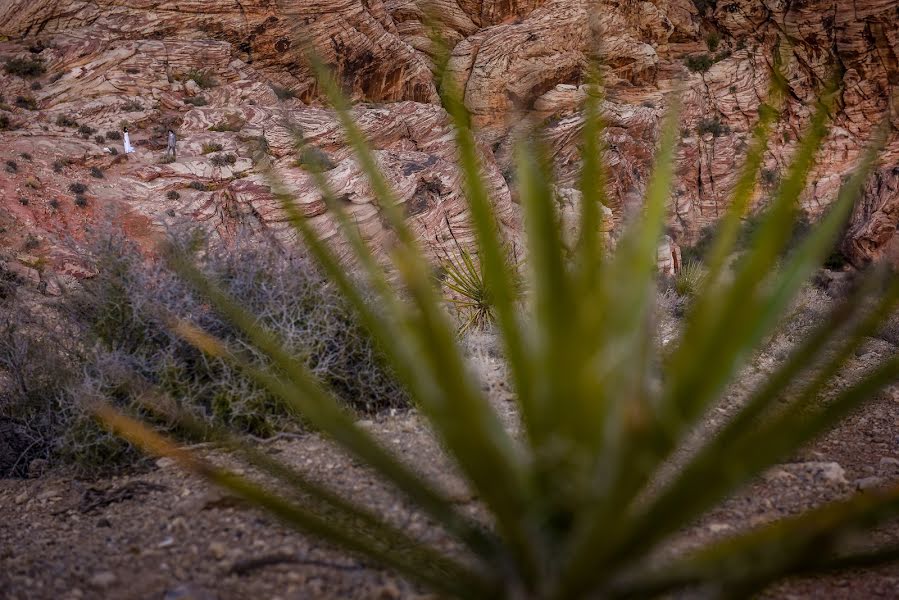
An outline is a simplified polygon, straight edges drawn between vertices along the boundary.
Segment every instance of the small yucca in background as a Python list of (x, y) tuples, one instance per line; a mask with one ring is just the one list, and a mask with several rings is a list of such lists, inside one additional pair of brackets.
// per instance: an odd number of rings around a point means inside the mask
[(683, 263), (680, 269), (674, 276), (674, 291), (680, 296), (692, 298), (698, 293), (702, 286), (705, 275), (705, 271), (700, 261), (690, 260)]
[[(777, 269), (773, 269), (789, 240), (797, 203), (825, 132), (831, 92), (826, 93), (746, 252), (726, 267), (751, 198), (776, 109), (763, 107), (734, 197), (705, 259), (705, 272), (678, 339), (661, 350), (654, 341), (653, 314), (656, 302), (656, 244), (662, 234), (678, 134), (677, 97), (662, 127), (655, 170), (646, 192), (644, 215), (623, 232), (613, 255), (604, 255), (599, 222), (603, 197), (598, 90), (587, 95), (583, 135), (582, 212), (574, 251), (566, 250), (555, 211), (548, 163), (533, 135), (517, 144), (517, 174), (527, 233), (527, 306), (522, 306), (481, 172), (479, 153), (459, 92), (448, 78), (442, 83), (443, 102), (455, 125), (479, 263), (516, 394), (523, 434), (517, 440), (504, 428), (457, 345), (455, 328), (416, 240), (333, 80), (320, 61), (312, 61), (399, 243), (390, 256), (400, 287), (386, 276), (320, 174), (315, 176), (363, 274), (357, 283), (297, 211), (274, 173), (270, 180), (311, 253), (379, 341), (390, 364), (490, 517), (484, 523), (463, 512), (432, 484), (372, 438), (277, 337), (174, 250), (170, 261), (271, 360), (271, 369), (258, 368), (237, 349), (186, 323), (175, 324), (181, 334), (206, 352), (234, 363), (373, 471), (459, 543), (466, 556), (445, 553), (391, 525), (362, 506), (220, 430), (212, 433), (256, 469), (269, 475), (264, 485), (210, 464), (107, 406), (96, 410), (107, 425), (150, 452), (173, 456), (185, 466), (281, 517), (286, 523), (384, 565), (442, 594), (462, 598), (651, 598), (698, 585), (718, 598), (745, 597), (787, 574), (876, 562), (897, 556), (894, 548), (859, 554), (848, 549), (846, 532), (875, 525), (899, 512), (899, 486), (847, 500), (689, 552), (662, 558), (661, 545), (752, 478), (814, 438), (899, 375), (899, 359), (891, 359), (840, 390), (824, 405), (818, 399), (850, 355), (899, 300), (899, 283), (875, 268), (852, 298), (814, 330), (725, 424), (663, 480), (658, 474), (784, 316), (800, 288), (829, 252), (877, 155), (869, 152), (830, 210)], [(438, 51), (438, 70), (448, 54)]]

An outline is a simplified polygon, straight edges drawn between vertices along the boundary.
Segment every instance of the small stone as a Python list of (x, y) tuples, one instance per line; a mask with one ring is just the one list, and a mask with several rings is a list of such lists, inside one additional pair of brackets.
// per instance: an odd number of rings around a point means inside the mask
[(103, 571), (94, 574), (90, 579), (89, 582), (93, 587), (104, 589), (109, 588), (117, 582), (117, 576), (113, 573), (109, 571)]
[(14, 499), (15, 504), (20, 505), (27, 501), (29, 497), (27, 490), (26, 490), (17, 495)]
[(162, 457), (157, 460), (155, 464), (158, 468), (162, 469), (167, 468), (174, 465), (175, 461), (171, 458), (167, 457)]
[(400, 591), (395, 582), (391, 580), (389, 580), (381, 587), (376, 596), (379, 600), (395, 600), (401, 597)]
[(873, 476), (856, 480), (855, 485), (858, 490), (866, 490), (876, 488), (883, 484), (883, 479), (879, 477)]
[(44, 459), (35, 459), (30, 461), (28, 467), (28, 478), (38, 478), (45, 473), (49, 465), (48, 461)]
[(821, 480), (834, 484), (846, 484), (848, 483), (845, 477), (845, 471), (842, 466), (835, 462), (805, 462), (798, 465), (801, 469), (811, 474), (814, 479)]
[(724, 523), (710, 523), (708, 526), (709, 531), (712, 533), (719, 533), (731, 530), (732, 526), (728, 524)]
[(217, 596), (213, 593), (206, 589), (191, 583), (187, 583), (166, 591), (162, 600), (217, 600)]
[(97, 527), (107, 527), (107, 528), (112, 526), (110, 520), (105, 517), (101, 517), (97, 522)]
[(879, 463), (881, 467), (899, 467), (899, 459), (891, 457), (882, 457)]
[(227, 552), (227, 547), (224, 543), (220, 542), (212, 542), (209, 546), (208, 550), (211, 555), (216, 559), (221, 560), (226, 556)]

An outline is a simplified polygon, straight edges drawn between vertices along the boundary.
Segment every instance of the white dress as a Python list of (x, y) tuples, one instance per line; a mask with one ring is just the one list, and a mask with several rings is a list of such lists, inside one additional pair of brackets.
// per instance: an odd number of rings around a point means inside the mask
[(125, 131), (124, 136), (124, 152), (127, 154), (136, 152), (135, 151), (134, 147), (131, 145), (129, 133)]

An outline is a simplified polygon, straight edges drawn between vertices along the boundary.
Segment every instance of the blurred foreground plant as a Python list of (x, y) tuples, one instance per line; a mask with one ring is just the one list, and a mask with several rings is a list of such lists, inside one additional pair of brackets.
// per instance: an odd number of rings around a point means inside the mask
[[(432, 547), (328, 487), (220, 430), (215, 438), (278, 483), (261, 484), (207, 462), (106, 405), (95, 409), (106, 425), (151, 453), (173, 456), (184, 466), (279, 516), (290, 525), (385, 566), (440, 593), (461, 598), (652, 597), (698, 586), (716, 597), (745, 597), (784, 575), (895, 559), (897, 548), (857, 553), (848, 546), (851, 532), (899, 514), (899, 486), (868, 493), (683, 554), (660, 553), (665, 543), (755, 476), (810, 441), (899, 376), (899, 357), (888, 360), (857, 380), (837, 389), (835, 374), (899, 299), (899, 282), (879, 268), (785, 359), (734, 415), (673, 471), (664, 468), (784, 316), (802, 285), (829, 252), (878, 154), (875, 144), (828, 211), (778, 269), (774, 268), (789, 240), (798, 201), (826, 130), (833, 89), (822, 97), (791, 165), (756, 229), (750, 248), (726, 268), (753, 193), (777, 108), (764, 104), (731, 204), (705, 259), (705, 273), (677, 341), (660, 350), (654, 342), (653, 315), (656, 296), (656, 247), (663, 229), (678, 133), (676, 94), (662, 127), (655, 169), (646, 192), (644, 215), (625, 230), (613, 255), (604, 255), (599, 223), (604, 195), (599, 92), (593, 85), (585, 104), (580, 232), (573, 252), (566, 251), (554, 206), (548, 162), (533, 136), (517, 145), (518, 178), (528, 240), (529, 310), (522, 310), (482, 172), (478, 147), (458, 89), (445, 77), (441, 95), (453, 121), (480, 264), (516, 393), (524, 434), (517, 440), (504, 427), (458, 348), (454, 327), (415, 239), (335, 80), (320, 61), (312, 59), (322, 88), (328, 96), (398, 242), (389, 254), (400, 287), (385, 274), (320, 173), (313, 173), (364, 277), (357, 283), (304, 219), (274, 171), (268, 171), (274, 189), (308, 249), (380, 343), (395, 372), (490, 517), (474, 519), (365, 431), (280, 339), (174, 249), (170, 262), (272, 362), (269, 370), (246, 358), (243, 351), (185, 322), (176, 325), (181, 335), (209, 354), (235, 364), (380, 477), (458, 543), (465, 556)], [(447, 52), (438, 51), (438, 65), (446, 64)], [(770, 101), (776, 105), (779, 89), (775, 84)], [(366, 301), (371, 289), (378, 304)]]

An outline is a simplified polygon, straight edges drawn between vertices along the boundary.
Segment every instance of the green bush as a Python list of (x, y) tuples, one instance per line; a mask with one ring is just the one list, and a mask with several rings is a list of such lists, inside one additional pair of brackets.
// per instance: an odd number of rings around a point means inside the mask
[(682, 264), (681, 268), (675, 275), (673, 289), (680, 296), (688, 298), (692, 298), (696, 296), (701, 289), (704, 281), (705, 273), (704, 268), (700, 262), (693, 260), (688, 260)]
[(215, 142), (210, 142), (202, 144), (202, 153), (204, 155), (216, 152), (223, 150), (223, 145), (219, 143)]
[(67, 115), (63, 114), (59, 114), (56, 119), (56, 125), (63, 127), (70, 127), (75, 128), (79, 126), (79, 123), (73, 118)]
[(105, 139), (112, 141), (117, 141), (122, 139), (122, 135), (119, 131), (111, 130), (105, 133)]
[(722, 135), (729, 134), (731, 130), (729, 126), (721, 122), (720, 118), (717, 116), (710, 119), (702, 119), (697, 126), (697, 131), (700, 136), (707, 134), (710, 134), (716, 138)]
[(326, 152), (316, 147), (308, 145), (302, 148), (295, 163), (296, 166), (311, 172), (320, 173), (334, 169), (336, 165)]
[(721, 41), (720, 36), (717, 32), (710, 32), (705, 39), (707, 46), (710, 52), (715, 52), (717, 49)]
[(692, 72), (696, 72), (703, 73), (709, 70), (714, 63), (712, 57), (704, 53), (699, 55), (692, 55), (686, 58), (685, 63), (688, 69)]
[(211, 72), (207, 70), (191, 69), (185, 76), (185, 80), (192, 80), (202, 89), (209, 89), (218, 85), (218, 81), (213, 76)]
[(28, 110), (32, 111), (37, 110), (37, 102), (33, 97), (29, 96), (17, 96), (14, 102), (15, 106)]
[(202, 96), (196, 96), (192, 97), (187, 97), (183, 99), (184, 103), (195, 107), (199, 107), (206, 106), (208, 103), (206, 99)]
[(26, 78), (32, 78), (37, 77), (45, 73), (46, 69), (42, 61), (36, 58), (11, 58), (6, 61), (4, 68), (6, 73)]
[(276, 85), (270, 85), (277, 98), (282, 101), (291, 99), (296, 98), (296, 93), (292, 90), (288, 88), (282, 86)]
[(228, 153), (224, 154), (217, 154), (210, 157), (210, 161), (212, 165), (218, 167), (222, 167), (228, 165), (233, 165), (237, 162), (237, 158), (234, 154)]

